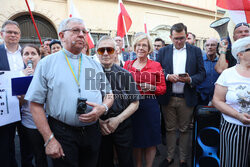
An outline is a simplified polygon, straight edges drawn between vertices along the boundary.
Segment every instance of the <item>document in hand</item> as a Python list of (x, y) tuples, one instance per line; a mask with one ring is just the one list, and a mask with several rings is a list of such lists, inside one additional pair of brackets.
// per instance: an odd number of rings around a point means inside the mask
[(12, 90), (12, 94), (13, 96), (22, 95), (26, 94), (26, 93), (28, 89), (30, 84), (33, 77), (34, 76), (26, 76), (24, 77), (12, 78), (11, 81)]

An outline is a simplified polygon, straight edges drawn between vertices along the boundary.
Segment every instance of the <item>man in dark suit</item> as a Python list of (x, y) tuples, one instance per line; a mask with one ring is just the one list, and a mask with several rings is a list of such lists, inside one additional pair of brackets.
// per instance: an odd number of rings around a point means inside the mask
[(170, 37), (173, 43), (159, 50), (159, 55), (157, 61), (161, 63), (163, 69), (166, 77), (167, 91), (164, 95), (159, 97), (159, 102), (161, 105), (166, 125), (167, 137), (167, 156), (165, 160), (161, 163), (161, 167), (166, 167), (174, 161), (174, 157), (176, 145), (176, 131), (178, 127), (180, 134), (179, 146), (180, 156), (180, 166), (183, 167), (187, 166), (188, 146), (191, 142), (190, 143), (190, 138), (191, 132), (189, 127), (192, 121), (193, 109), (197, 102), (196, 90), (195, 87), (203, 81), (205, 77), (205, 71), (203, 63), (202, 54), (201, 50), (199, 48), (186, 43), (187, 33), (187, 28), (182, 22), (177, 24), (173, 25), (170, 31)]
[[(20, 71), (24, 68), (24, 64), (21, 55), (21, 47), (19, 46), (19, 42), (21, 35), (21, 31), (20, 31), (18, 23), (14, 21), (9, 20), (5, 22), (4, 22), (2, 26), (1, 32), (1, 36), (4, 41), (4, 44), (0, 45), (0, 71)], [(0, 166), (9, 167), (17, 167), (17, 164), (15, 158), (15, 149), (14, 140), (16, 129), (16, 127), (17, 123), (15, 122), (0, 127), (0, 161), (1, 165)], [(16, 113), (19, 114), (21, 113)]]

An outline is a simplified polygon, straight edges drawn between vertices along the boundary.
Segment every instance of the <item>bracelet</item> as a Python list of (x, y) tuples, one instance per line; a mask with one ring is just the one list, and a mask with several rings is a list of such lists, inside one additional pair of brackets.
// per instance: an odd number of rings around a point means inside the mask
[(44, 147), (46, 147), (52, 139), (54, 136), (53, 132), (47, 141), (44, 145)]
[(104, 115), (107, 115), (109, 109), (107, 105), (105, 104), (100, 104), (105, 107), (105, 110)]
[(220, 54), (225, 54), (226, 56), (226, 52), (224, 51), (220, 51)]

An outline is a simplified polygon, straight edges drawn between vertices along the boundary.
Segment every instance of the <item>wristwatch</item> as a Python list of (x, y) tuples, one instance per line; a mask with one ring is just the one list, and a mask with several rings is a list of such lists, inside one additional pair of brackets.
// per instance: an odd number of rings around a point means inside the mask
[(107, 105), (105, 104), (100, 104), (103, 105), (105, 108), (104, 116), (105, 115), (107, 114), (109, 109)]

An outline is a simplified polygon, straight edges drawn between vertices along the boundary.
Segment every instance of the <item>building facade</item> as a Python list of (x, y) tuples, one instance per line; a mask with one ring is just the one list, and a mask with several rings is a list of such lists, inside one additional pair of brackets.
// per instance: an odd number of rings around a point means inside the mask
[[(138, 32), (144, 32), (144, 23), (146, 22), (150, 35), (154, 39), (159, 36), (164, 39), (166, 43), (171, 43), (170, 38), (169, 39), (171, 25), (182, 21), (187, 26), (189, 31), (195, 34), (198, 40), (197, 45), (202, 48), (205, 40), (210, 37), (218, 37), (217, 32), (208, 26), (216, 19), (223, 17), (224, 12), (216, 9), (216, 0), (136, 0), (123, 0), (124, 5), (132, 20), (132, 25), (128, 33), (129, 37), (130, 45), (134, 34)], [(49, 38), (58, 38), (57, 29), (61, 21), (69, 16), (69, 10), (70, 2), (72, 1), (81, 17), (85, 22), (87, 27), (91, 32), (92, 36), (96, 42), (102, 35), (108, 35), (115, 36), (116, 34), (118, 10), (118, 0), (28, 0), (31, 8), (40, 34), (42, 39)], [(19, 22), (22, 34), (21, 43), (39, 43), (39, 41), (31, 20), (25, 0), (0, 0), (1, 4), (0, 9), (0, 24), (9, 19)]]

